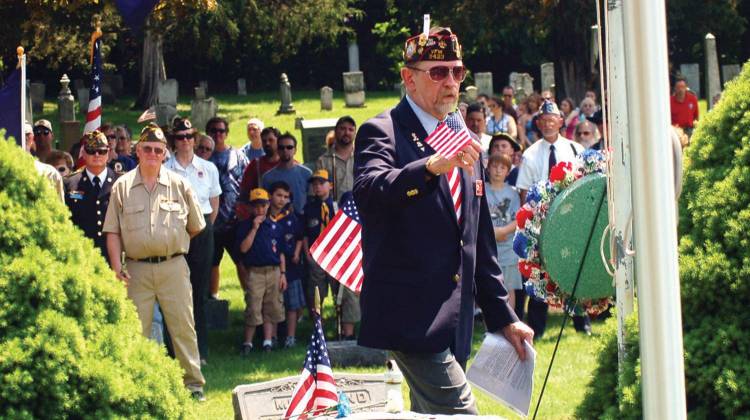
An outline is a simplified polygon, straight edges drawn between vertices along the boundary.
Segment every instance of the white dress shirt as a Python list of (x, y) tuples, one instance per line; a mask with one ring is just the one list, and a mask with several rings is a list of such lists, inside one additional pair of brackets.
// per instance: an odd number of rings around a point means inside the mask
[(165, 162), (164, 166), (169, 169), (186, 178), (194, 190), (198, 198), (202, 213), (206, 214), (210, 214), (213, 210), (210, 203), (210, 198), (219, 197), (222, 192), (220, 187), (218, 170), (214, 164), (199, 157), (194, 155), (190, 164), (184, 168), (177, 160), (175, 154)]
[[(549, 174), (549, 165), (550, 147), (552, 143), (542, 139), (532, 144), (524, 153), (522, 162), (520, 165), (518, 177), (516, 184), (517, 189), (527, 190), (533, 185), (540, 181), (548, 178)], [(577, 158), (575, 157), (585, 150), (581, 145), (566, 138), (559, 134), (557, 140), (554, 142), (556, 162), (572, 162)]]

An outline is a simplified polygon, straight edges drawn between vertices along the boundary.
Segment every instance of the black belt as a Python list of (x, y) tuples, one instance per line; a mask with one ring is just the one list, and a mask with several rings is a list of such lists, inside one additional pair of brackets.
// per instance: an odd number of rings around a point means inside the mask
[(135, 259), (133, 260), (139, 262), (156, 263), (160, 263), (168, 260), (175, 257), (185, 255), (184, 253), (177, 253), (170, 256), (158, 256), (150, 257), (139, 259)]

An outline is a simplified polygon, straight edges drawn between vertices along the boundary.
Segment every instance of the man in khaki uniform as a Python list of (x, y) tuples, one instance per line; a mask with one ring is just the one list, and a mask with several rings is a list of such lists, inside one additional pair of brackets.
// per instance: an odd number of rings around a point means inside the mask
[[(155, 298), (159, 303), (171, 335), (176, 356), (184, 371), (184, 382), (196, 400), (205, 401), (202, 388), (205, 382), (200, 369), (200, 360), (194, 323), (189, 269), (184, 256), (188, 251), (191, 237), (197, 235), (206, 225), (197, 197), (186, 179), (162, 167), (162, 162), (166, 154), (166, 139), (161, 129), (154, 124), (149, 124), (141, 133), (136, 149), (140, 164), (133, 170), (120, 177), (113, 185), (103, 231), (107, 233), (107, 246), (111, 267), (126, 285), (129, 297), (135, 304), (141, 322), (144, 337), (150, 335)], [(127, 271), (121, 264), (120, 255), (124, 251), (127, 263)]]

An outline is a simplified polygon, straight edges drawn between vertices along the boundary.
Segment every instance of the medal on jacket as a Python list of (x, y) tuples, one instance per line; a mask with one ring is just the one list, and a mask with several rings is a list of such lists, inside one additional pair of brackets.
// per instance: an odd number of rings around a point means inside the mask
[(424, 152), (425, 150), (424, 144), (421, 141), (416, 134), (417, 133), (411, 133), (412, 135), (412, 139), (420, 150), (420, 151)]
[(475, 182), (475, 195), (479, 197), (483, 196), (484, 194), (484, 184), (483, 180), (479, 179), (478, 178)]

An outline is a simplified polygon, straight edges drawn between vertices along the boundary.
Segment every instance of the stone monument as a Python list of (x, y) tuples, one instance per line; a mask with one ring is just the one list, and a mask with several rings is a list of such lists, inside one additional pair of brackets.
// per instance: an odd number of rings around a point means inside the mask
[(722, 75), (724, 84), (732, 80), (737, 76), (738, 76), (741, 71), (741, 66), (738, 64), (727, 64), (722, 66)]
[(493, 76), (491, 72), (480, 72), (474, 74), (476, 88), (477, 90), (477, 95), (481, 94), (485, 94), (491, 97), (494, 93), (493, 86)]
[(709, 33), (705, 37), (706, 74), (706, 97), (709, 109), (713, 108), (713, 102), (715, 97), (721, 93), (721, 87), (719, 69), (718, 59), (715, 36)]
[(548, 90), (552, 92), (554, 96), (555, 90), (555, 84), (554, 63), (551, 62), (541, 63), (541, 87), (542, 91)]
[(166, 79), (168, 80), (159, 81), (157, 87), (157, 103), (155, 107), (157, 124), (161, 126), (171, 124), (172, 119), (177, 113), (176, 109), (179, 86), (176, 79)]
[(680, 65), (680, 74), (685, 78), (689, 88), (700, 100), (701, 96), (700, 69), (700, 68), (698, 63), (688, 63)]
[(214, 97), (206, 98), (206, 93), (204, 88), (199, 86), (195, 88), (195, 97), (191, 104), (191, 109), (190, 120), (193, 126), (200, 130), (204, 129), (208, 120), (216, 115), (218, 111), (218, 105)]
[(286, 74), (282, 73), (280, 77), (280, 94), (281, 104), (277, 112), (277, 115), (282, 114), (292, 114), (296, 113), (292, 101), (291, 85)]
[(357, 366), (383, 366), (386, 361), (386, 352), (382, 350), (359, 346), (356, 341), (328, 341), (327, 346), (330, 360), (333, 365), (342, 367)]
[(328, 86), (323, 86), (320, 91), (320, 102), (321, 110), (325, 110), (330, 111), (333, 109), (333, 89)]
[(478, 92), (478, 88), (475, 86), (467, 86), (465, 89), (465, 96), (466, 102), (470, 104), (476, 101), (477, 100)]
[(532, 93), (533, 93), (533, 83), (534, 79), (530, 74), (524, 73), (512, 72), (509, 76), (509, 85), (513, 87), (515, 94), (517, 103), (524, 99)]
[(246, 96), (247, 94), (246, 85), (246, 81), (244, 78), (240, 78), (238, 79), (237, 80), (237, 94), (240, 96)]
[(82, 115), (86, 115), (88, 111), (90, 90), (85, 87), (76, 89), (77, 94), (77, 98), (79, 103), (79, 110)]
[[(299, 379), (298, 375), (260, 383), (238, 386), (233, 389), (232, 397), (235, 419), (282, 419), (290, 401), (292, 393)], [(363, 411), (382, 412), (386, 404), (386, 387), (383, 374), (334, 374), (337, 389), (345, 393), (353, 411)]]
[(203, 81), (199, 81), (199, 87), (203, 88), (206, 93), (208, 93), (208, 82), (205, 80), (201, 80)]
[(42, 113), (44, 104), (45, 94), (46, 87), (44, 83), (36, 82), (29, 85), (30, 89), (29, 90), (32, 104), (32, 108), (34, 113)]
[(345, 101), (346, 107), (365, 107), (365, 93), (364, 76), (362, 71), (354, 71), (352, 72), (345, 72), (342, 74), (343, 78), (343, 84), (345, 96)]
[(301, 131), (301, 142), (303, 149), (303, 158), (305, 163), (311, 165), (308, 167), (314, 167), (316, 158), (326, 151), (326, 147), (325, 138), (328, 132), (334, 129), (337, 119), (335, 118), (327, 119), (313, 119), (309, 120), (303, 119), (299, 119), (299, 128)]
[(348, 42), (348, 54), (349, 72), (355, 72), (360, 70), (359, 63), (359, 49), (356, 40), (353, 39)]
[(61, 150), (70, 150), (71, 146), (80, 139), (80, 123), (76, 118), (75, 105), (75, 101), (69, 87), (70, 80), (66, 74), (60, 79), (61, 87), (58, 97), (58, 114), (60, 126), (58, 141), (58, 148)]

